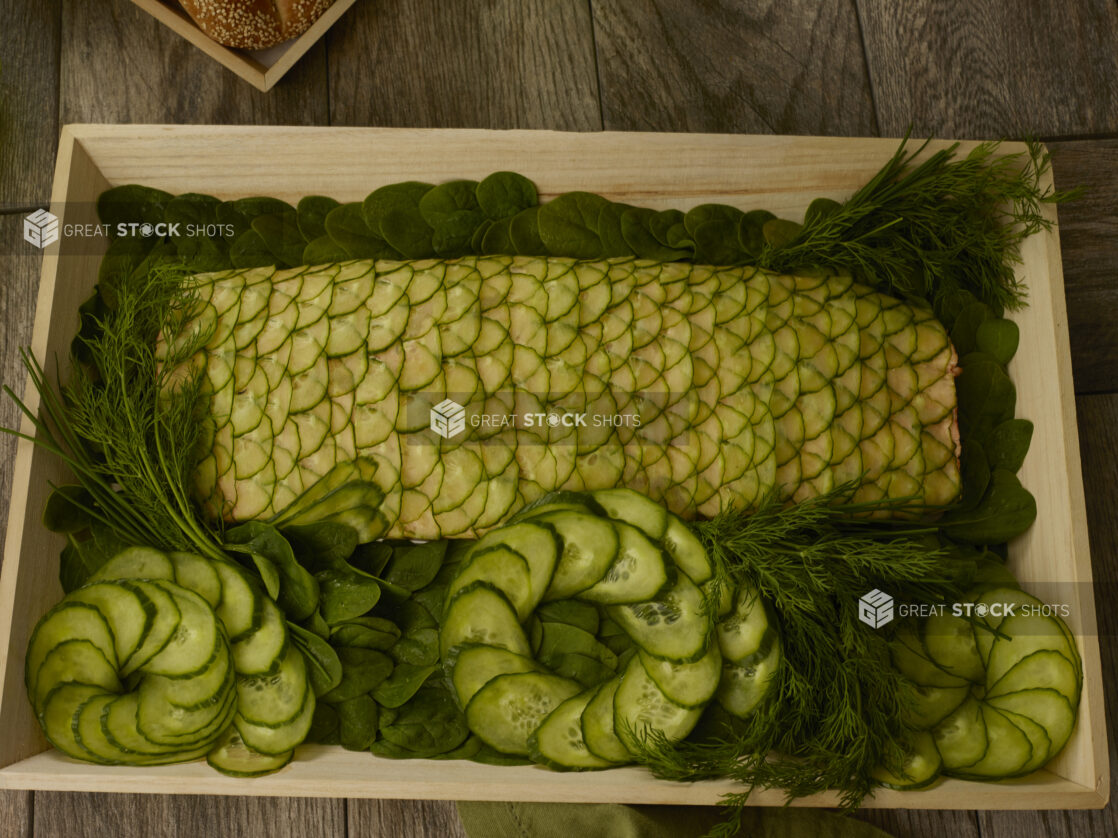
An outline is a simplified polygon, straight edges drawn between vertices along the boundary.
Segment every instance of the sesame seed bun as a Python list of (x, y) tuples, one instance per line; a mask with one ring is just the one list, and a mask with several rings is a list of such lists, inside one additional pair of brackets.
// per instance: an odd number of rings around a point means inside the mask
[(318, 19), (334, 0), (180, 0), (181, 5), (204, 33), (217, 42), (229, 47), (254, 50), (266, 48), (301, 35)]

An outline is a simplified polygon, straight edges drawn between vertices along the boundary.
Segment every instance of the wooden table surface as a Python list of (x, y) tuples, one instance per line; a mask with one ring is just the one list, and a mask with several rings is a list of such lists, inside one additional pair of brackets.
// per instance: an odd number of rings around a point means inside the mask
[[(1050, 145), (1058, 187), (1084, 185), (1087, 196), (1059, 211), (1088, 514), (1096, 578), (1105, 584), (1118, 578), (1118, 265), (1118, 8), (1117, 0), (473, 0), (360, 0), (270, 93), (258, 93), (125, 0), (0, 0), (0, 382), (21, 382), (17, 350), (28, 343), (41, 260), (20, 243), (21, 212), (48, 203), (59, 127), (69, 122), (230, 123), (625, 130), (900, 137), (910, 127), (916, 136), (984, 139), (1038, 137)], [(214, 835), (325, 836), (463, 836), (453, 803), (0, 792), (0, 836), (183, 836)], [(1118, 836), (1118, 821), (1111, 807), (1100, 812), (865, 812), (859, 815), (898, 836)], [(1108, 695), (1118, 694), (1118, 612), (1102, 607), (1100, 633)], [(0, 533), (5, 523), (14, 445), (0, 438)], [(0, 425), (17, 421), (12, 403), (0, 402)], [(1116, 701), (1107, 711), (1113, 753)]]

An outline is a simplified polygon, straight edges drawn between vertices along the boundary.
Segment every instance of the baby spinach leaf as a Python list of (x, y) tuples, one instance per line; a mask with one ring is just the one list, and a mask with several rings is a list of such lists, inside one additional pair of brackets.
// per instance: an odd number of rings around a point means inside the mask
[(627, 205), (616, 202), (606, 202), (600, 211), (597, 224), (597, 231), (602, 244), (602, 254), (604, 258), (633, 256), (636, 252), (628, 243), (624, 235), (622, 227), (622, 218), (625, 212), (632, 208)]
[(291, 213), (261, 215), (254, 218), (251, 223), (252, 229), (259, 234), (265, 246), (273, 256), (277, 266), (287, 268), (299, 266), (307, 243), (299, 230), (296, 213)]
[(235, 239), (230, 248), (230, 260), (235, 268), (241, 268), (268, 267), (274, 265), (276, 261), (260, 234), (250, 228)]
[(102, 223), (110, 225), (110, 235), (117, 235), (117, 224), (146, 223), (155, 224), (165, 220), (166, 204), (174, 198), (170, 193), (149, 187), (131, 184), (111, 188), (101, 193), (97, 202), (98, 215)]
[(550, 254), (578, 258), (602, 258), (604, 247), (598, 232), (598, 220), (604, 205), (608, 203), (605, 198), (588, 192), (570, 192), (563, 194), (540, 206), (538, 220), (540, 237)]
[(959, 356), (963, 357), (977, 350), (977, 335), (979, 327), (992, 317), (991, 311), (985, 304), (976, 301), (962, 309), (955, 318), (950, 333), (950, 339)]
[(995, 469), (992, 473), (989, 487), (981, 502), (973, 510), (962, 510), (948, 514), (941, 520), (946, 536), (960, 541), (981, 544), (994, 544), (1008, 541), (1026, 531), (1036, 518), (1037, 509), (1035, 499), (1021, 484), (1012, 472), (1002, 469)]
[(43, 525), (51, 532), (65, 534), (82, 532), (89, 528), (94, 520), (89, 511), (95, 508), (93, 498), (86, 489), (79, 485), (71, 484), (64, 484), (55, 487), (47, 499), (42, 518)]
[(345, 749), (361, 751), (367, 750), (377, 738), (378, 730), (379, 707), (371, 695), (364, 694), (335, 704), (339, 723), (338, 734), (340, 743)]
[(1001, 423), (1013, 418), (1016, 405), (1016, 389), (999, 363), (979, 354), (972, 353), (961, 361), (962, 370), (956, 381), (960, 426), (964, 438), (984, 439)]
[(961, 493), (959, 503), (961, 509), (974, 509), (984, 496), (990, 480), (991, 472), (988, 456), (979, 442), (971, 437), (963, 441), (960, 462)]
[(333, 626), (345, 621), (364, 615), (374, 607), (381, 598), (381, 586), (377, 580), (344, 567), (337, 567), (315, 573), (320, 589), (320, 606), (323, 617), (329, 625)]
[(753, 210), (743, 214), (739, 224), (737, 235), (740, 246), (751, 261), (759, 258), (766, 243), (764, 232), (764, 225), (777, 217), (767, 210)]
[(373, 696), (383, 707), (398, 708), (411, 699), (427, 680), (431, 674), (438, 670), (438, 665), (419, 666), (405, 663), (398, 663), (394, 668), (391, 675), (373, 691)]
[(475, 192), (479, 207), (490, 219), (498, 220), (512, 217), (521, 211), (534, 206), (538, 203), (538, 194), (535, 184), (527, 178), (517, 173), (505, 171), (499, 171), (491, 174), (478, 183)]
[(334, 705), (319, 701), (316, 704), (310, 728), (305, 741), (309, 743), (326, 744), (339, 744), (339, 727), (340, 723), (338, 711)]
[(1017, 472), (1020, 468), (1029, 449), (1034, 429), (1033, 423), (1029, 420), (1014, 418), (1000, 424), (992, 432), (986, 445), (991, 468)]
[(388, 542), (374, 541), (358, 545), (349, 560), (352, 566), (362, 572), (377, 577), (381, 576), (384, 569), (393, 556), (393, 548)]
[(321, 614), (320, 610), (316, 608), (309, 617), (302, 621), (303, 627), (313, 632), (320, 637), (326, 639), (330, 639), (330, 628)]
[(426, 757), (456, 748), (464, 742), (470, 734), (463, 714), (446, 688), (442, 686), (427, 685), (420, 689), (412, 699), (399, 708), (391, 723), (380, 727), (379, 734), (385, 741), (410, 752), (416, 757)]
[(279, 576), (279, 593), (275, 598), (277, 603), (289, 618), (296, 621), (305, 619), (315, 611), (319, 604), (319, 589), (317, 581), (297, 560), (291, 544), (275, 527), (261, 521), (250, 521), (225, 531), (226, 548), (265, 557), (271, 562)]
[(304, 250), (301, 264), (311, 265), (326, 264), (349, 259), (349, 254), (328, 235), (324, 235), (308, 242)]
[(327, 235), (325, 224), (325, 218), (328, 213), (339, 206), (339, 202), (332, 198), (318, 195), (311, 195), (301, 199), (296, 208), (297, 224), (302, 237), (308, 242)]
[(359, 259), (400, 258), (400, 253), (393, 248), (378, 234), (370, 229), (366, 223), (361, 203), (356, 202), (341, 205), (327, 213), (324, 224), (328, 234), (347, 253), (349, 258)]
[(792, 243), (799, 236), (803, 226), (781, 218), (774, 218), (762, 224), (762, 233), (767, 245), (777, 249), (785, 247)]
[(412, 595), (413, 599), (425, 608), (441, 627), (446, 595), (448, 584), (441, 584), (436, 581), (417, 591)]
[(329, 637), (333, 645), (357, 647), (387, 651), (398, 641), (401, 635), (400, 629), (391, 620), (368, 615), (336, 624)]
[(327, 521), (320, 521), (312, 524), (291, 525), (282, 528), (282, 533), (289, 543), (299, 563), (313, 573), (341, 566), (352, 556), (357, 546), (357, 533), (350, 525)]
[(73, 532), (66, 535), (67, 542), (60, 555), (59, 578), (64, 592), (68, 593), (84, 584), (106, 562), (130, 545), (122, 540), (111, 531), (95, 520), (89, 527), (88, 537), (79, 540)]
[(557, 674), (576, 681), (585, 687), (594, 686), (616, 676), (616, 667), (612, 668), (594, 657), (574, 652), (564, 652), (553, 655), (545, 665)]
[(994, 360), (1003, 365), (1008, 364), (1016, 353), (1019, 343), (1019, 329), (1016, 323), (1010, 320), (1000, 318), (984, 321), (978, 326), (975, 337), (975, 345), (977, 350), (991, 356)]
[(233, 206), (246, 220), (249, 225), (254, 218), (262, 215), (295, 213), (295, 208), (286, 202), (269, 196), (254, 196), (237, 199), (232, 202)]
[(508, 218), (496, 221), (488, 222), (483, 234), (478, 252), (486, 254), (512, 254), (516, 252), (512, 241), (510, 232), (511, 222)]
[(432, 229), (432, 244), (438, 256), (449, 257), (461, 255), (468, 250), (472, 236), (477, 228), (487, 218), (478, 204), (475, 192), (476, 182), (467, 180), (457, 180), (441, 184), (429, 190), (420, 198), (418, 206), (422, 218)]
[(744, 213), (734, 207), (718, 204), (702, 204), (687, 212), (684, 218), (684, 224), (691, 238), (695, 243), (695, 260), (704, 264), (719, 265), (730, 265), (742, 262), (744, 254), (739, 245), (738, 232), (744, 218)]
[(804, 219), (804, 227), (818, 223), (832, 215), (839, 210), (843, 206), (839, 202), (828, 198), (821, 197), (813, 200), (805, 212)]
[(317, 697), (323, 697), (339, 685), (343, 676), (343, 666), (338, 653), (324, 638), (288, 620), (287, 626), (292, 640), (304, 656), (311, 685)]
[(331, 691), (321, 696), (322, 700), (335, 704), (369, 692), (375, 688), (390, 675), (393, 665), (392, 659), (380, 651), (351, 647), (338, 647), (336, 651), (341, 664), (342, 674), (340, 681)]
[(510, 222), (509, 234), (515, 253), (523, 255), (545, 255), (548, 251), (539, 233), (539, 207), (535, 206), (521, 211), (514, 216)]
[(653, 210), (642, 208), (628, 208), (621, 216), (621, 232), (628, 246), (638, 258), (660, 261), (675, 261), (690, 255), (688, 250), (670, 248), (654, 235), (651, 229), (651, 225), (658, 214)]
[(424, 587), (434, 579), (442, 565), (447, 549), (446, 542), (441, 540), (414, 544), (409, 543), (398, 546), (394, 549), (392, 558), (383, 575), (386, 580), (411, 592), (416, 591)]
[[(390, 210), (397, 208), (418, 209), (419, 202), (424, 195), (433, 188), (433, 184), (416, 181), (405, 181), (386, 185), (375, 190), (365, 198), (362, 205), (366, 223), (371, 230), (383, 232), (381, 226), (385, 217)], [(424, 221), (425, 226), (430, 226)]]
[(432, 755), (428, 758), (435, 759), (449, 760), (464, 759), (472, 759), (477, 752), (483, 747), (482, 741), (476, 736), (471, 734), (461, 745), (457, 747), (439, 754)]
[(379, 230), (386, 241), (407, 259), (418, 259), (434, 256), (433, 230), (424, 220), (416, 204), (400, 204), (386, 210), (380, 220)]

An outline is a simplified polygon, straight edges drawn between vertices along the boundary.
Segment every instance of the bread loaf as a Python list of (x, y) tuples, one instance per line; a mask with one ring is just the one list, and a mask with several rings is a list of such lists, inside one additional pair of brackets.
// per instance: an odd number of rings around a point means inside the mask
[(219, 43), (230, 47), (246, 49), (263, 49), (301, 35), (321, 16), (335, 0), (180, 0), (181, 5), (205, 34)]

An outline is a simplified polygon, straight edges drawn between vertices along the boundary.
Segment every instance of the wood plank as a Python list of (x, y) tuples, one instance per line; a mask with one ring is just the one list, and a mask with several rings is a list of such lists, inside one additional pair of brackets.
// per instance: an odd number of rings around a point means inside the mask
[(1118, 263), (1118, 167), (1118, 139), (1060, 142), (1049, 144), (1057, 188), (1064, 189), (1081, 186), (1086, 190), (1082, 197), (1059, 208), (1061, 249), (1064, 266), (1069, 324), (1076, 391), (1080, 393), (1118, 391), (1118, 331), (1113, 323), (1118, 308), (1118, 284), (1115, 280)]
[(601, 129), (590, 17), (587, 3), (568, 0), (495, 0), (481, 6), (437, 0), (401, 0), (391, 3), (358, 3), (327, 36), (330, 59), (330, 120), (332, 124), (425, 127), (544, 128), (584, 131)]
[(44, 206), (49, 198), (58, 129), (58, 65), (61, 12), (59, 4), (47, 2), (28, 3), (23, 0), (0, 0), (0, 56), (4, 57), (0, 71), (0, 174), (0, 209), (7, 207)]
[(467, 838), (454, 803), (448, 801), (394, 800), (348, 800), (347, 805), (347, 838), (380, 838), (385, 835), (394, 838)]
[(1036, 0), (1007, 3), (1000, 0), (911, 0), (901, 3), (890, 0), (857, 0), (878, 122), (882, 135), (900, 135), (910, 126), (916, 136), (986, 138), (1096, 134), (1118, 130), (1118, 8), (1112, 0), (1070, 0), (1058, 3)]
[(157, 835), (166, 838), (190, 838), (219, 835), (260, 835), (278, 838), (302, 838), (306, 836), (345, 835), (344, 801), (328, 801), (293, 798), (282, 799), (172, 795), (96, 795), (76, 793), (35, 791), (34, 838), (103, 838), (110, 835), (119, 838), (144, 838)]
[[(1118, 590), (1118, 394), (1080, 396), (1076, 399), (1091, 545), (1094, 567), (1096, 597), (1100, 603), (1112, 603)], [(1086, 835), (1118, 835), (1118, 811), (1111, 805), (1101, 811), (980, 812), (980, 824), (983, 838), (1015, 838), (1022, 835), (1041, 835), (1053, 838), (1075, 838)], [(1109, 755), (1112, 762), (1118, 757), (1118, 703), (1112, 699), (1118, 692), (1118, 611), (1103, 606), (1099, 611), (1099, 637), (1102, 654), (1102, 674), (1104, 690), (1110, 699), (1106, 707), (1107, 726), (1110, 732)], [(1111, 800), (1118, 794), (1118, 779), (1111, 777)]]
[(318, 42), (272, 91), (265, 93), (255, 89), (132, 3), (93, 4), (79, 0), (66, 0), (61, 54), (60, 95), (60, 122), (318, 124), (326, 123), (326, 46)]
[(7, 836), (11, 838), (31, 838), (32, 811), (33, 803), (33, 793), (25, 791), (6, 791), (0, 791), (0, 835)]
[(689, 0), (593, 0), (594, 19), (604, 127), (621, 130), (693, 131), (866, 136), (878, 134), (853, 0), (826, 3), (804, 0), (776, 4), (706, 3), (701, 11)]
[[(980, 834), (977, 812), (971, 811), (943, 811), (912, 809), (860, 810), (853, 817), (874, 825), (894, 838), (932, 838), (932, 836), (951, 836), (951, 838), (979, 838)], [(918, 792), (911, 793), (918, 796), (912, 805), (919, 805)]]

